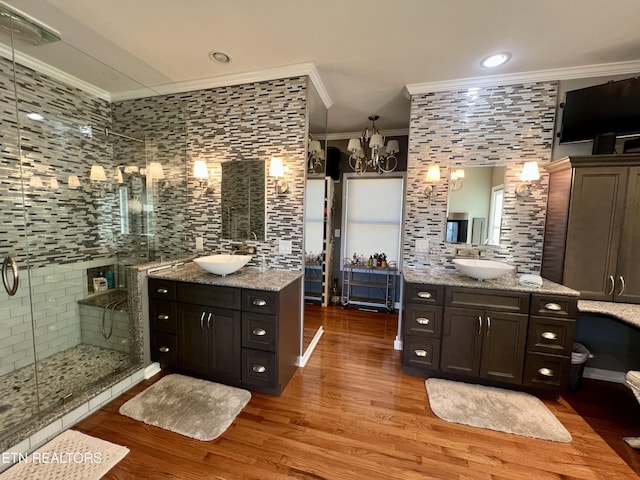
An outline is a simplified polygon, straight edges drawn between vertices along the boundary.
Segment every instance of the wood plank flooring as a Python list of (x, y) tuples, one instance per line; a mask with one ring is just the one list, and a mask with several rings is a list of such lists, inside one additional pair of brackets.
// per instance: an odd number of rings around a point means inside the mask
[(392, 349), (397, 327), (397, 315), (330, 308), (319, 309), (325, 332), (307, 366), (299, 370), (280, 398), (254, 393), (249, 404), (222, 436), (212, 442), (202, 442), (140, 423), (118, 414), (119, 406), (159, 378), (155, 377), (136, 386), (75, 426), (77, 430), (130, 448), (130, 453), (103, 478), (108, 479), (349, 479), (492, 479), (496, 480), (599, 479), (640, 479), (640, 454), (626, 446), (620, 437), (640, 434), (640, 407), (626, 386), (585, 380), (582, 390), (545, 403), (572, 434), (573, 442), (565, 444), (537, 440), (444, 422), (433, 415), (429, 407), (423, 379), (400, 373), (400, 352)]

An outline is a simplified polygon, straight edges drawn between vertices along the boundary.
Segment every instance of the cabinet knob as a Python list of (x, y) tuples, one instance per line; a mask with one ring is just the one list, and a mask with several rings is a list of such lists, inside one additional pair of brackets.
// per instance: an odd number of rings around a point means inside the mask
[(547, 377), (553, 377), (554, 375), (554, 371), (551, 369), (544, 367), (537, 370), (537, 372), (541, 375)]
[(160, 320), (169, 320), (169, 315), (164, 314), (160, 314), (156, 317)]
[(554, 332), (548, 331), (546, 331), (541, 334), (541, 336), (542, 338), (548, 340), (556, 340), (558, 339), (558, 335)]
[(418, 350), (414, 350), (414, 355), (420, 357), (425, 357), (429, 354), (428, 353), (426, 350), (420, 349), (416, 349)]
[(257, 328), (252, 330), (252, 334), (256, 336), (264, 336), (267, 334), (266, 330), (265, 330), (261, 328)]
[(167, 294), (168, 292), (168, 290), (164, 288), (158, 288), (156, 291), (157, 293), (162, 294)]
[(416, 323), (418, 323), (420, 325), (429, 325), (430, 323), (430, 319), (425, 317), (418, 317), (420, 318), (416, 318)]
[(252, 367), (252, 371), (256, 373), (265, 373), (267, 368), (261, 365), (253, 365)]
[(159, 352), (164, 353), (168, 353), (170, 351), (169, 347), (165, 346), (159, 347)]
[(266, 306), (267, 304), (266, 300), (262, 299), (254, 299), (252, 302), (253, 305), (263, 307), (261, 306)]
[(428, 299), (432, 298), (432, 294), (429, 292), (425, 292), (421, 291), (417, 293), (417, 296), (421, 298)]
[(562, 308), (559, 304), (552, 302), (544, 304), (544, 308), (547, 310), (554, 311), (560, 311), (563, 309)]

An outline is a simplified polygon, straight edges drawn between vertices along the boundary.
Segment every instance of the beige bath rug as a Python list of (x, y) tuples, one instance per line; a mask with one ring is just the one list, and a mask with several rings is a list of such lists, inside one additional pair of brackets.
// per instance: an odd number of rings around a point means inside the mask
[(558, 442), (571, 442), (572, 436), (540, 399), (526, 393), (434, 378), (425, 381), (430, 406), (434, 414), (445, 421), (535, 438)]
[(0, 480), (98, 480), (129, 453), (128, 448), (95, 438), (74, 430), (67, 430), (31, 454), (25, 455), (9, 452), (17, 463), (0, 475)]
[(209, 441), (218, 437), (229, 427), (251, 398), (249, 391), (187, 376), (173, 374), (164, 377), (121, 406), (119, 412), (124, 415), (151, 425), (175, 432), (198, 440)]

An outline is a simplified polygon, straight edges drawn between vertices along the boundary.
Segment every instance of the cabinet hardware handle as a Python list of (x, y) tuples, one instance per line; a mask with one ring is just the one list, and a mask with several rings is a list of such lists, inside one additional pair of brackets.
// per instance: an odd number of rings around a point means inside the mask
[(267, 334), (266, 330), (265, 330), (261, 328), (257, 328), (252, 330), (252, 334), (256, 336), (264, 336)]
[(550, 331), (546, 331), (541, 334), (541, 336), (542, 338), (548, 340), (556, 340), (558, 339), (558, 335), (555, 333)]
[(611, 284), (611, 287), (609, 291), (606, 295), (609, 296), (613, 294), (615, 287), (615, 281), (613, 276), (611, 275), (610, 274), (609, 280)]
[(159, 351), (162, 353), (168, 353), (170, 351), (169, 347), (165, 346), (161, 346), (163, 347), (159, 347)]
[(562, 308), (559, 304), (551, 302), (546, 304), (545, 303), (544, 307), (546, 310), (555, 311), (561, 311), (562, 309)]
[(167, 294), (168, 292), (168, 290), (164, 288), (158, 288), (156, 291), (157, 293), (162, 294)]
[(266, 300), (262, 299), (254, 299), (252, 302), (253, 305), (263, 307), (261, 306), (266, 306), (267, 303)]
[(201, 329), (205, 328), (203, 326), (204, 318), (206, 313), (207, 312), (203, 311), (200, 319), (200, 325)]
[(252, 368), (253, 372), (258, 373), (265, 373), (267, 368), (261, 365), (253, 365)]
[(210, 330), (210, 326), (212, 315), (212, 313), (210, 312), (207, 319), (207, 329)]
[(482, 316), (478, 316), (479, 325), (478, 328), (477, 335), (480, 335), (482, 330)]
[(156, 317), (160, 320), (169, 320), (169, 315), (164, 314), (160, 314)]
[(619, 276), (620, 284), (621, 282), (621, 287), (617, 295), (620, 296), (622, 295), (625, 289), (625, 282), (623, 276)]
[(491, 326), (491, 319), (488, 315), (487, 317), (487, 330), (486, 334), (488, 335), (490, 334)]
[(427, 350), (419, 349), (414, 351), (414, 355), (418, 356), (419, 357), (426, 357), (428, 354)]
[(420, 318), (416, 318), (416, 323), (418, 323), (420, 325), (429, 325), (430, 323), (430, 319), (425, 317), (418, 317)]
[(538, 373), (543, 376), (548, 377), (553, 377), (554, 375), (554, 371), (551, 369), (544, 367), (539, 369), (538, 368)]
[(425, 292), (421, 291), (417, 293), (417, 296), (421, 298), (428, 299), (432, 298), (432, 294), (429, 292)]
[[(19, 284), (19, 270), (17, 264), (15, 260), (11, 255), (7, 255), (4, 260), (2, 266), (2, 277), (4, 286), (9, 296), (14, 296), (18, 290)], [(9, 265), (12, 271), (13, 277), (13, 283), (11, 287), (9, 287), (9, 281), (7, 273)]]

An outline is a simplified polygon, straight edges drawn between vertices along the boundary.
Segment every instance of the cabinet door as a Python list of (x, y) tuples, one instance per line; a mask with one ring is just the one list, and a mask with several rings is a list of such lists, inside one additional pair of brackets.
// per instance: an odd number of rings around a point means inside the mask
[[(205, 325), (209, 338), (209, 378), (216, 381), (237, 385), (240, 380), (241, 356), (241, 320), (239, 311), (217, 308), (209, 308)], [(211, 313), (210, 322), (208, 317)]]
[(472, 309), (446, 308), (444, 314), (441, 348), (440, 369), (445, 372), (477, 377), (480, 369), (481, 346), (483, 327), (482, 321), (484, 310)]
[(480, 377), (502, 382), (520, 384), (522, 380), (527, 333), (528, 315), (486, 311), (483, 319), (485, 328), (483, 333), (482, 352), (480, 367)]
[(581, 292), (581, 299), (602, 300), (612, 300), (613, 286), (612, 282), (615, 278), (619, 239), (623, 216), (628, 167), (593, 168), (576, 168), (574, 177), (568, 224), (564, 273), (564, 284)]
[(620, 244), (620, 249), (617, 267), (615, 301), (640, 304), (640, 249), (640, 167), (630, 167), (629, 172), (624, 220)]
[(201, 377), (207, 377), (209, 368), (208, 352), (209, 350), (209, 337), (206, 327), (207, 316), (208, 314), (207, 307), (191, 304), (186, 304), (178, 303), (178, 367)]

